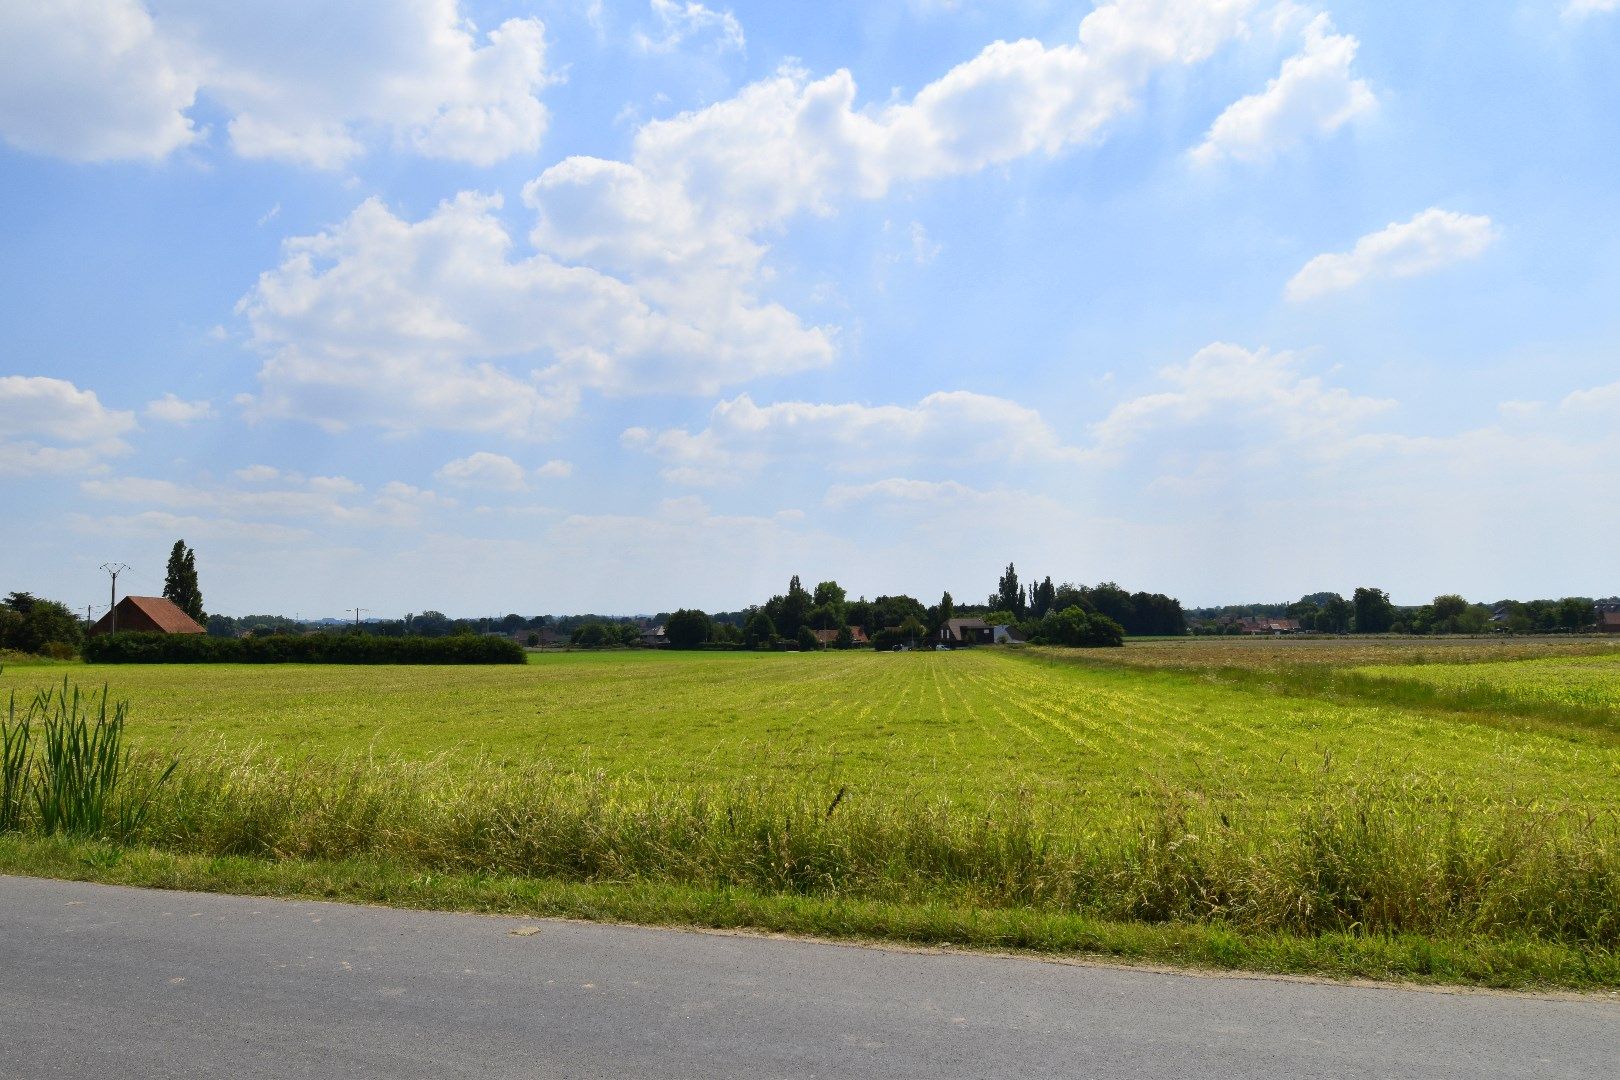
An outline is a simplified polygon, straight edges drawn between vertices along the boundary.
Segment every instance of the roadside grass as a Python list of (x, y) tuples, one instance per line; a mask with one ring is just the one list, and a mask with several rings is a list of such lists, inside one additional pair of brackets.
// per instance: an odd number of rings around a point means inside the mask
[[(1484, 805), (1449, 791), (1438, 778), (1367, 787), (1289, 806), (1238, 806), (1171, 789), (1142, 797), (1101, 816), (1014, 797), (978, 810), (800, 785), (688, 790), (544, 770), (470, 777), (437, 764), (357, 759), (324, 766), (202, 756), (156, 787), (161, 759), (131, 761), (130, 792), (151, 792), (146, 819), (116, 842), (63, 850), (10, 836), (8, 869), (61, 873), (63, 851), (88, 851), (71, 876), (229, 890), (245, 881), (307, 881), (335, 867), (368, 867), (371, 893), (351, 883), (323, 895), (393, 902), (401, 883), (422, 882), (412, 903), (457, 907), (472, 898), (501, 894), (587, 897), (612, 917), (993, 947), (1092, 952), (1233, 968), (1484, 981), (1491, 985), (1620, 985), (1620, 815), (1549, 803)], [(131, 866), (187, 867), (188, 879), (112, 875), (131, 857)], [(660, 912), (646, 905), (659, 895), (680, 902)], [(549, 914), (587, 914), (566, 904)]]
[(771, 894), (650, 882), (572, 882), (503, 875), (422, 872), (373, 859), (317, 860), (195, 855), (66, 838), (47, 839), (0, 833), (0, 872), (127, 886), (380, 905), (416, 909), (787, 934), (862, 943), (958, 948), (1198, 969), (1524, 990), (1612, 991), (1620, 985), (1620, 956), (1616, 952), (1520, 938), (1332, 933), (1313, 935), (1249, 932), (1209, 924), (1120, 922), (1073, 912), (982, 908), (919, 900), (901, 903), (835, 897)]

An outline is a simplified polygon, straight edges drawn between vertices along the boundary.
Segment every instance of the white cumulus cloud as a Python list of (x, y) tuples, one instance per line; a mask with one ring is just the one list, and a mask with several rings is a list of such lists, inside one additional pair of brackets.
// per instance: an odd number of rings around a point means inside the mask
[(746, 43), (742, 26), (731, 11), (716, 11), (692, 0), (650, 0), (651, 12), (659, 25), (654, 34), (640, 28), (633, 34), (637, 48), (650, 53), (667, 53), (675, 51), (688, 41), (702, 37), (710, 38), (715, 52), (743, 51)]
[(213, 405), (206, 400), (192, 401), (182, 400), (172, 393), (166, 393), (160, 398), (149, 402), (145, 408), (144, 415), (152, 419), (167, 423), (185, 425), (214, 415)]
[(500, 491), (520, 491), (528, 487), (524, 468), (510, 457), (482, 451), (447, 463), (434, 473), (439, 479), (463, 487), (483, 488)]
[(1331, 133), (1376, 108), (1376, 97), (1365, 80), (1355, 77), (1351, 69), (1359, 44), (1354, 36), (1334, 33), (1330, 18), (1325, 14), (1317, 16), (1308, 26), (1302, 51), (1288, 60), (1263, 91), (1234, 102), (1215, 121), (1202, 144), (1192, 152), (1194, 160), (1204, 165), (1225, 158), (1260, 162), (1293, 147), (1309, 136)]
[(663, 476), (680, 483), (709, 484), (759, 472), (771, 464), (791, 460), (820, 462), (840, 471), (872, 471), (943, 457), (959, 464), (983, 461), (1040, 462), (1079, 462), (1086, 452), (1066, 444), (1036, 411), (1005, 399), (962, 391), (932, 393), (913, 406), (785, 402), (759, 406), (747, 394), (717, 404), (710, 413), (707, 427), (695, 433), (678, 427), (657, 432), (636, 428), (626, 431), (622, 440), (627, 447), (644, 450), (664, 463)]
[(1563, 14), (1567, 19), (1577, 20), (1592, 15), (1612, 12), (1620, 10), (1620, 0), (1571, 0), (1563, 7)]
[(0, 375), (0, 476), (88, 471), (102, 467), (106, 459), (126, 453), (130, 449), (122, 437), (136, 425), (132, 412), (105, 408), (94, 391), (81, 389), (69, 381), (49, 377)]
[(159, 34), (149, 13), (138, 0), (55, 0), (36, 2), (0, 3), (0, 136), (25, 151), (81, 161), (161, 158), (195, 140), (201, 134), (187, 114), (198, 92), (197, 72), (182, 50)]
[(325, 168), (341, 167), (378, 140), (428, 156), (485, 164), (537, 149), (547, 124), (547, 111), (536, 95), (547, 83), (543, 26), (533, 18), (511, 19), (482, 36), (453, 0), (357, 0), (337, 5), (310, 0), (149, 0), (53, 0), (0, 5), (0, 135), (25, 150), (80, 160), (161, 158), (201, 136), (189, 112), (201, 95), (225, 111), (230, 144), (242, 156), (275, 158)]
[(420, 221), (405, 220), (374, 200), (320, 235), (296, 239), (240, 306), (266, 359), (250, 415), (306, 418), (333, 428), (362, 423), (400, 431), (441, 428), (543, 436), (574, 411), (583, 393), (708, 393), (758, 377), (810, 370), (833, 362), (836, 336), (767, 298), (766, 235), (800, 213), (828, 213), (843, 199), (881, 197), (895, 185), (973, 171), (1035, 153), (1053, 154), (1095, 138), (1132, 106), (1148, 80), (1167, 67), (1197, 63), (1244, 34), (1257, 0), (1115, 0), (1085, 16), (1073, 43), (996, 42), (905, 100), (861, 107), (848, 70), (817, 79), (791, 66), (720, 103), (641, 127), (626, 162), (575, 156), (553, 166), (524, 188), (523, 200), (535, 213), (531, 253), (516, 251), (493, 196), (463, 193)]
[(1402, 223), (1392, 223), (1379, 231), (1360, 238), (1350, 252), (1321, 254), (1311, 259), (1289, 282), (1285, 291), (1289, 300), (1303, 301), (1356, 287), (1364, 281), (1422, 275), (1481, 254), (1496, 240), (1497, 230), (1489, 217), (1431, 208)]
[(1299, 355), (1214, 342), (1185, 362), (1163, 368), (1158, 375), (1169, 388), (1122, 402), (1091, 428), (1098, 450), (1118, 451), (1167, 429), (1179, 430), (1178, 442), (1189, 445), (1195, 428), (1212, 429), (1214, 446), (1237, 448), (1256, 445), (1266, 448), (1301, 442), (1328, 442), (1351, 433), (1367, 419), (1394, 406), (1392, 401), (1358, 396), (1343, 388), (1327, 386), (1320, 377), (1303, 374)]

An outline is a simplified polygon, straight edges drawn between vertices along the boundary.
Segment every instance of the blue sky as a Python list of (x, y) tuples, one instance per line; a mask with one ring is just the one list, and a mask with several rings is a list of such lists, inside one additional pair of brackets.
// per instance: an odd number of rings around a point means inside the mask
[(815, 4), (351, 2), (67, 0), (0, 10), (0, 478), (4, 583), (81, 605), (106, 601), (102, 561), (130, 563), (129, 591), (156, 592), (174, 539), (193, 545), (209, 610), (242, 613), (636, 611), (737, 607), (780, 590), (791, 572), (865, 593), (986, 595), (1009, 559), (1027, 574), (1165, 591), (1198, 605), (1379, 585), (1407, 604), (1454, 590), (1478, 599), (1620, 592), (1620, 216), (1613, 211), (1620, 174), (1620, 2), (1592, 0), (1410, 5), (1213, 0)]

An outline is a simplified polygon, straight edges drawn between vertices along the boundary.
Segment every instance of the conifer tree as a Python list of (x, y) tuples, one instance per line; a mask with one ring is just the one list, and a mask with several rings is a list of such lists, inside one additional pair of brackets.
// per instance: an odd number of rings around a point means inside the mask
[(183, 540), (177, 540), (168, 559), (163, 595), (199, 624), (206, 624), (206, 619), (196, 568), (194, 550), (190, 549)]

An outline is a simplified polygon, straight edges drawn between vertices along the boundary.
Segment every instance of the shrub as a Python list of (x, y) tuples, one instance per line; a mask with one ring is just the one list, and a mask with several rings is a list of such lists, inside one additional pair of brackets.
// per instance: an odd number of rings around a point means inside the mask
[(1049, 612), (1034, 626), (1031, 641), (1038, 644), (1078, 647), (1114, 647), (1123, 645), (1123, 629), (1117, 621), (1105, 615), (1087, 612), (1075, 605), (1056, 612)]
[(708, 641), (712, 633), (713, 626), (711, 618), (704, 611), (693, 609), (683, 609), (672, 612), (665, 624), (665, 633), (673, 649), (696, 649)]
[(105, 663), (328, 663), (351, 664), (472, 664), (525, 663), (524, 649), (505, 637), (456, 636), (437, 638), (389, 638), (352, 634), (320, 634), (296, 637), (279, 635), (245, 638), (215, 638), (206, 636), (123, 632), (89, 638), (82, 651), (85, 661)]

